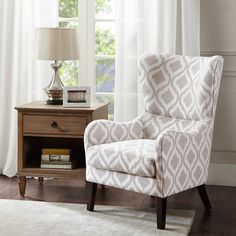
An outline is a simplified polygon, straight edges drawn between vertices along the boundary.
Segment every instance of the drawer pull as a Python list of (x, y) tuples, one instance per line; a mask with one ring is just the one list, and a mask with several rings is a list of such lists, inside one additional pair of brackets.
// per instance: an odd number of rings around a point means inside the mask
[(51, 123), (51, 127), (53, 128), (57, 128), (58, 125), (55, 121)]

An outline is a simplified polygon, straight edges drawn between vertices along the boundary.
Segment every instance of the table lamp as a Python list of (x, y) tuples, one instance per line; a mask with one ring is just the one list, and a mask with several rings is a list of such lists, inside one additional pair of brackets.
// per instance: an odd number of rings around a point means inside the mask
[(52, 60), (55, 62), (50, 66), (53, 68), (54, 72), (52, 79), (48, 87), (44, 89), (50, 100), (47, 100), (47, 104), (58, 105), (62, 104), (63, 100), (63, 88), (64, 86), (60, 78), (59, 74), (59, 70), (62, 65), (57, 61), (72, 60), (78, 60), (80, 55), (79, 50), (79, 35), (77, 29), (55, 28), (36, 28), (36, 53), (37, 59), (42, 60)]

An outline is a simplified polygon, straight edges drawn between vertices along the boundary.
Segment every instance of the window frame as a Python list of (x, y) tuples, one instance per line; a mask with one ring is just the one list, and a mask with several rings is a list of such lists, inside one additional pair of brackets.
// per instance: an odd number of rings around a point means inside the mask
[(95, 48), (95, 44), (96, 40), (95, 36), (96, 28), (96, 22), (110, 22), (116, 24), (116, 20), (114, 16), (114, 18), (96, 18), (96, 10), (95, 6), (96, 2), (95, 0), (78, 0), (78, 17), (70, 18), (63, 18), (58, 16), (58, 26), (60, 22), (78, 22), (79, 26), (79, 40), (80, 48), (79, 71), (79, 75), (78, 82), (79, 86), (91, 86), (91, 101), (95, 101), (95, 96), (97, 95), (101, 96), (105, 96), (109, 95), (114, 97), (114, 92), (96, 92), (96, 59), (111, 59), (115, 60), (115, 55), (96, 55)]

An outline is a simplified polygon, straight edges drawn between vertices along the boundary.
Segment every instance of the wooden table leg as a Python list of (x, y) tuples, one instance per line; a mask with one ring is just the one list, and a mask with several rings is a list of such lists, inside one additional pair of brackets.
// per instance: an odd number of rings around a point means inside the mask
[(39, 184), (43, 184), (44, 178), (42, 177), (38, 177)]
[(19, 189), (21, 197), (24, 197), (25, 193), (26, 185), (26, 176), (19, 176)]

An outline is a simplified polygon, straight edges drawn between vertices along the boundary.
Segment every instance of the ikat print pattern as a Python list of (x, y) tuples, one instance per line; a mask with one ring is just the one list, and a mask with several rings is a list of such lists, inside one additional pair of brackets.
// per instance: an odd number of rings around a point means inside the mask
[(85, 151), (91, 146), (101, 144), (134, 139), (142, 139), (143, 137), (143, 126), (141, 120), (138, 118), (133, 121), (127, 122), (113, 122), (106, 120), (96, 120), (90, 123), (86, 128), (84, 136)]
[(159, 158), (159, 165), (157, 165), (157, 173), (160, 174), (159, 179), (161, 179), (162, 184), (163, 197), (165, 197), (185, 190), (191, 188), (198, 186), (206, 182), (208, 174), (208, 167), (210, 158), (211, 150), (212, 131), (213, 129), (212, 122), (207, 125), (204, 122), (197, 132), (185, 132), (170, 130), (164, 132), (158, 137), (156, 151), (157, 149), (157, 156), (161, 158)]
[(123, 172), (139, 176), (156, 177), (155, 168), (155, 160), (156, 156), (155, 147), (155, 140), (145, 139), (137, 139), (135, 140), (131, 140), (111, 143), (99, 145), (95, 145), (89, 148), (86, 153), (87, 157), (87, 164), (88, 164), (97, 168), (114, 171)]
[(219, 61), (222, 61), (221, 57), (217, 56), (211, 57), (197, 57), (175, 56), (161, 55), (157, 56), (156, 54), (145, 54), (140, 60), (139, 64), (140, 68), (140, 82), (145, 101), (145, 107), (146, 111), (164, 116), (186, 119), (202, 119), (211, 117), (212, 113), (213, 101), (212, 97), (214, 92), (215, 75), (216, 65)]
[(114, 122), (103, 120), (91, 122), (86, 129), (84, 138), (86, 155), (86, 179), (89, 181), (161, 197), (165, 197), (205, 183), (207, 179), (211, 150), (212, 137), (216, 107), (223, 65), (223, 57), (215, 56), (210, 58), (160, 55), (152, 54), (145, 54), (140, 61), (140, 82), (144, 94), (145, 110), (141, 115), (131, 122)]
[(137, 192), (147, 194), (153, 196), (163, 196), (161, 187), (162, 186), (161, 182), (157, 179), (156, 178), (152, 178), (137, 176), (120, 172), (99, 169), (89, 165), (87, 165), (86, 168), (86, 180), (92, 182), (94, 182), (114, 187)]
[(189, 132), (193, 132), (194, 130), (198, 130), (200, 125), (202, 125), (202, 121), (192, 120), (177, 119), (175, 118), (156, 115), (148, 112), (144, 112), (142, 116), (143, 130), (144, 138), (149, 139), (157, 139), (158, 135), (160, 135), (163, 131), (168, 130), (173, 130), (180, 131), (188, 133)]

